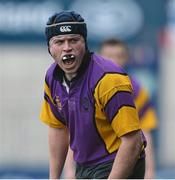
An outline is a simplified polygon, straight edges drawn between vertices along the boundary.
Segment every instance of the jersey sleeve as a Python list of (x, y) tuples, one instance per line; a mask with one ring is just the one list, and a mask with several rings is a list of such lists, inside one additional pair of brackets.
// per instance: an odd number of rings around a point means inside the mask
[(65, 128), (65, 126), (63, 122), (63, 119), (58, 112), (53, 100), (52, 95), (51, 97), (51, 92), (47, 81), (45, 78), (44, 89), (44, 97), (41, 110), (40, 116), (40, 120), (49, 126), (55, 128)]
[(143, 88), (140, 88), (138, 94), (135, 98), (135, 100), (136, 108), (138, 109), (140, 122), (141, 122), (141, 128), (144, 130), (149, 131), (156, 128), (157, 126), (157, 116), (155, 110), (151, 104), (149, 95), (147, 91)]
[(113, 130), (114, 130), (118, 137), (120, 137), (128, 133), (133, 131), (138, 130), (141, 128), (138, 116), (138, 113), (135, 106), (132, 93), (132, 86), (129, 78), (127, 75), (117, 74), (107, 74), (99, 83), (99, 87), (97, 87), (97, 91), (96, 94), (98, 92), (97, 96), (99, 97), (99, 105), (100, 105), (112, 126)]

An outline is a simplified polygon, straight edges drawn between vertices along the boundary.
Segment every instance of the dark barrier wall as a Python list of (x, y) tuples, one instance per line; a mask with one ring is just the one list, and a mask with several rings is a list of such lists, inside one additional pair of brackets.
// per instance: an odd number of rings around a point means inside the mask
[(89, 38), (90, 42), (96, 43), (109, 35), (109, 29), (110, 31), (110, 35), (114, 35), (124, 39), (131, 42), (143, 41), (147, 41), (150, 43), (155, 44), (155, 35), (159, 29), (164, 25), (165, 21), (165, 2), (167, 1), (161, 0), (148, 1), (142, 0), (124, 0), (126, 1), (119, 0), (115, 1), (115, 0), (106, 1), (98, 0), (80, 1), (82, 0), (28, 0), (24, 1), (20, 0), (0, 0), (0, 42), (17, 42), (21, 41), (30, 42), (40, 42), (44, 40), (43, 31), (44, 26), (47, 20), (48, 16), (54, 12), (59, 11), (65, 9), (73, 9), (78, 11), (83, 14), (85, 18), (88, 22), (89, 30)]

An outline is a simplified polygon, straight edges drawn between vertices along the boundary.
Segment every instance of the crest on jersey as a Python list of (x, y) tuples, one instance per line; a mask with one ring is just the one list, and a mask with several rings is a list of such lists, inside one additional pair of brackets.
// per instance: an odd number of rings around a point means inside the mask
[(60, 100), (59, 96), (57, 96), (55, 98), (55, 102), (56, 106), (60, 111), (62, 108), (61, 100)]

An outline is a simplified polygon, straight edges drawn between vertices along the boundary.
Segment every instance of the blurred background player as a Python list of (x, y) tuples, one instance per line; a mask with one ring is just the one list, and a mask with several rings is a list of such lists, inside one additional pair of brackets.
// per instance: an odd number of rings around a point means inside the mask
[[(149, 95), (147, 91), (139, 84), (137, 80), (130, 76), (134, 91), (134, 97), (135, 103), (139, 113), (139, 117), (141, 122), (141, 127), (143, 130), (147, 140), (146, 155), (146, 165), (145, 178), (155, 178), (155, 169), (154, 154), (153, 141), (151, 133), (151, 130), (155, 129), (157, 125), (157, 119), (155, 111), (151, 105)], [(129, 55), (128, 48), (121, 40), (113, 38), (111, 38), (106, 40), (101, 43), (99, 51), (100, 55), (110, 60), (116, 64), (124, 68), (127, 64), (129, 59)]]

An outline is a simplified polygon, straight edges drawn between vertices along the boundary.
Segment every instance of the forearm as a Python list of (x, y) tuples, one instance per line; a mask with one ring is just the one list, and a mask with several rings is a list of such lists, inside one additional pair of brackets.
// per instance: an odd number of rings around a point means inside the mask
[(64, 168), (64, 178), (67, 179), (75, 179), (75, 163), (73, 157), (73, 151), (69, 148), (65, 163)]
[(140, 135), (137, 134), (135, 139), (133, 140), (135, 141), (124, 141), (122, 142), (120, 147), (118, 151), (115, 159), (113, 165), (111, 172), (109, 176), (109, 179), (119, 179), (128, 178), (132, 171), (138, 159), (139, 155), (140, 154), (142, 145)]
[(61, 156), (57, 155), (55, 155), (51, 154), (50, 157), (50, 169), (49, 178), (52, 179), (56, 179), (60, 178), (64, 164), (64, 160), (65, 162), (64, 158), (60, 159)]
[(144, 130), (144, 134), (146, 138), (147, 142), (147, 146), (145, 150), (146, 154), (146, 162), (145, 177), (147, 179), (153, 179), (155, 175), (155, 169), (154, 154), (154, 150), (153, 146), (152, 137), (150, 133), (151, 132), (145, 132)]
[(66, 157), (68, 149), (68, 138), (67, 131), (65, 129), (61, 129), (49, 128), (49, 142), (50, 160), (50, 171), (49, 175), (50, 179), (56, 179), (60, 177), (61, 175), (64, 164)]

